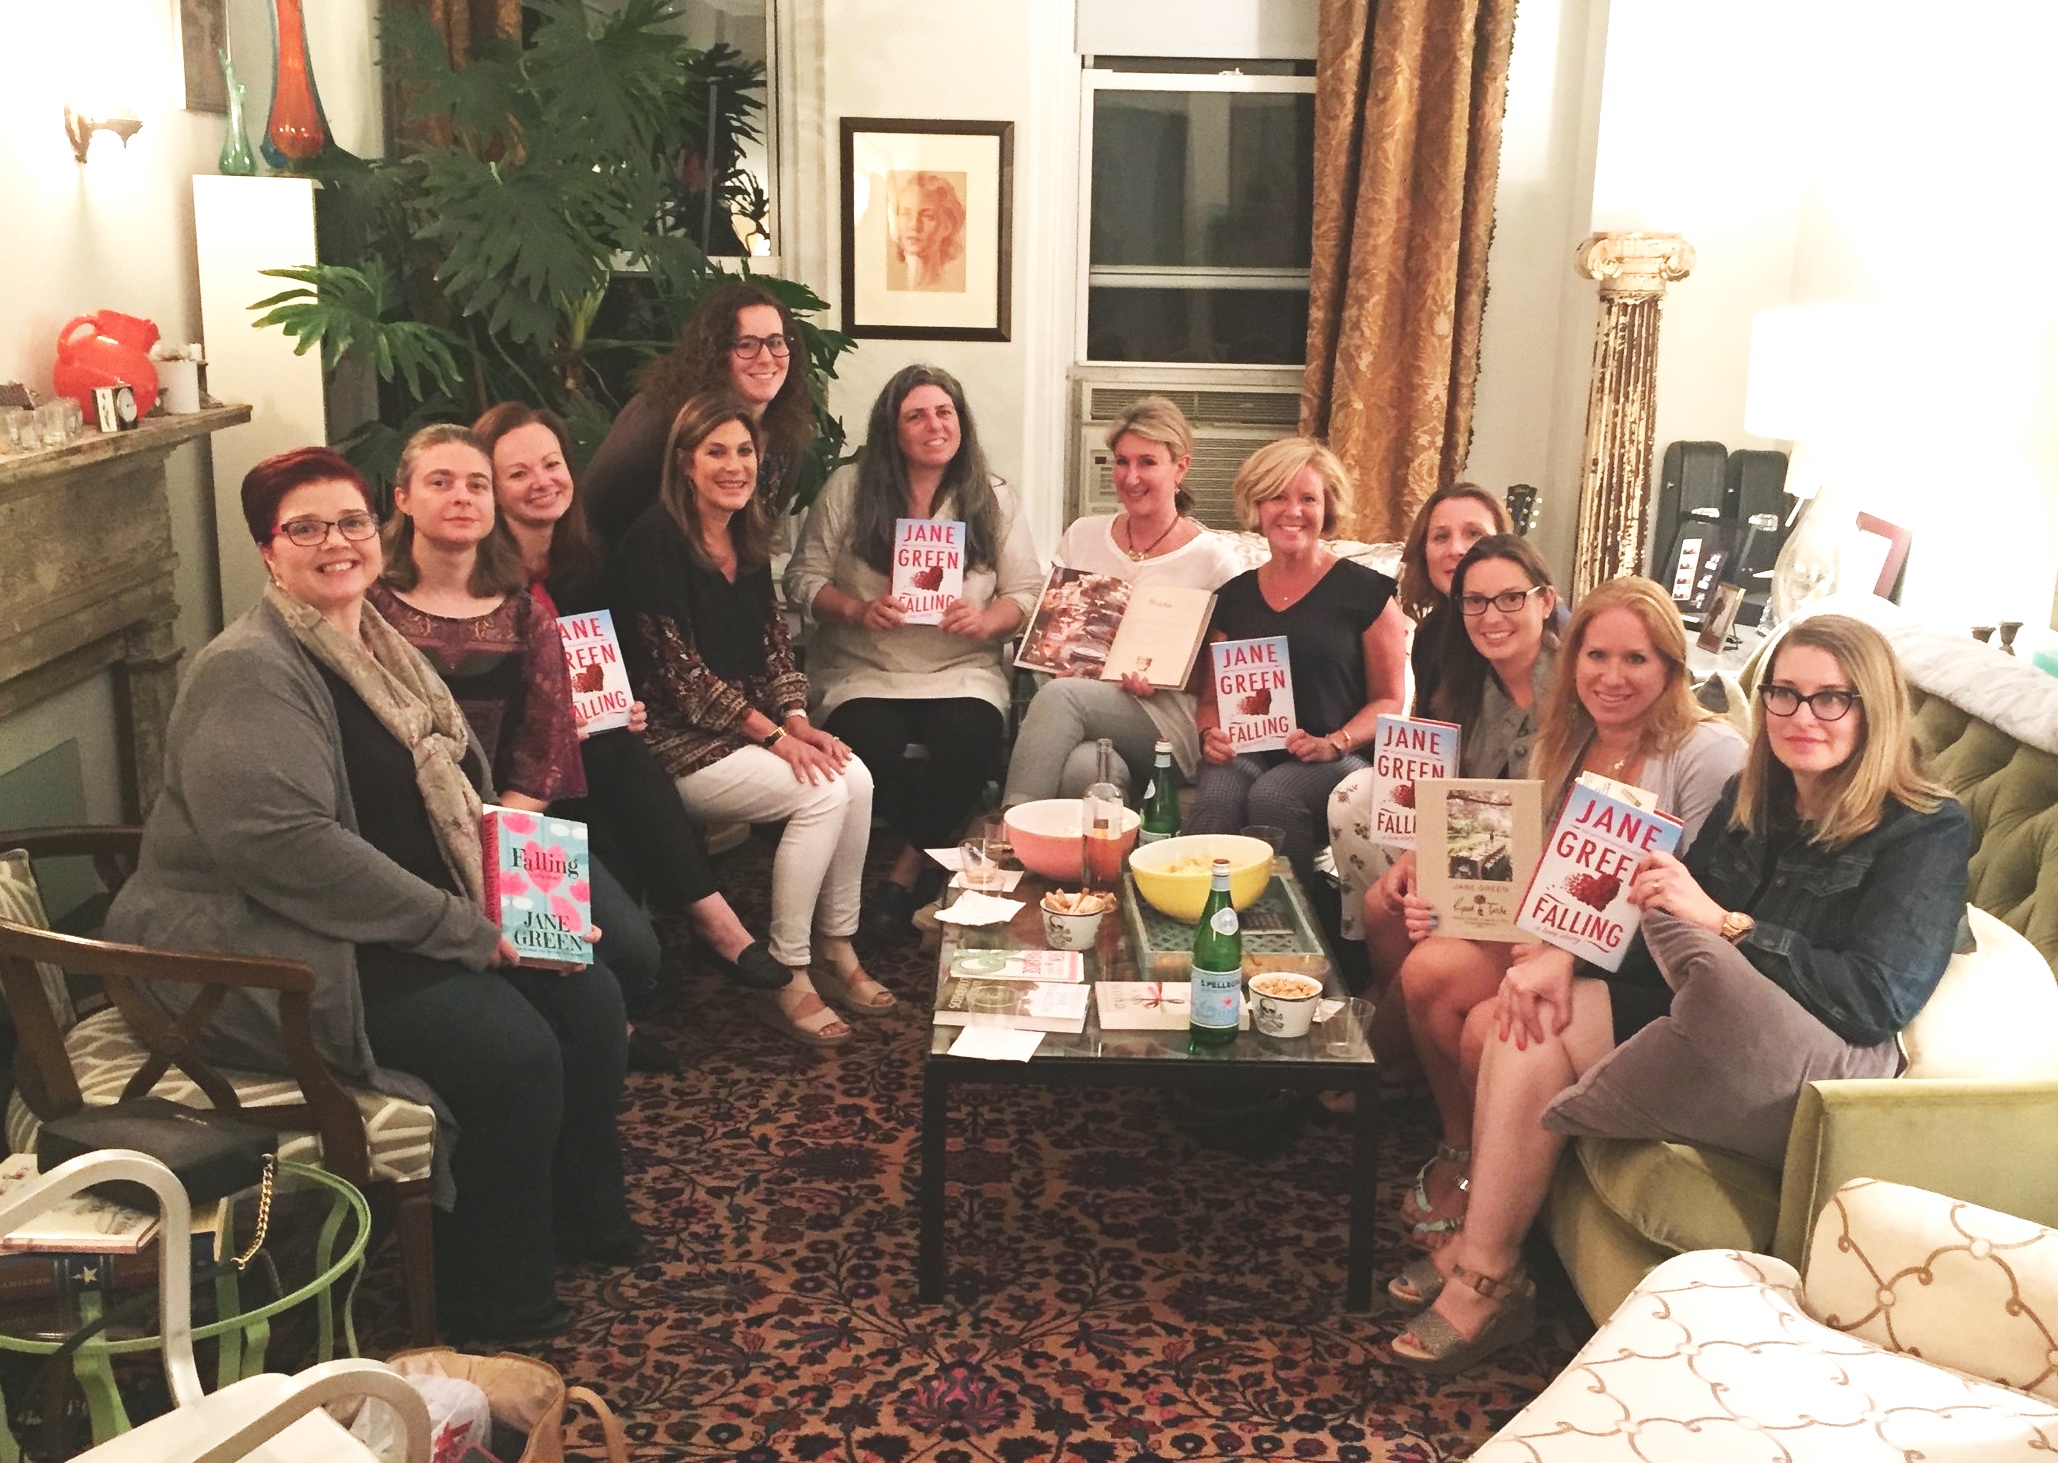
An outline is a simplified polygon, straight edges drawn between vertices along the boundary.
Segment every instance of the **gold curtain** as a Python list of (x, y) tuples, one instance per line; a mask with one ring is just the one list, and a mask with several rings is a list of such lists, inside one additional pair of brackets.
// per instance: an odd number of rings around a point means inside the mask
[(1316, 96), (1314, 231), (1307, 360), (1302, 395), (1301, 430), (1328, 439), (1358, 488), (1347, 531), (1369, 540), (1399, 539), (1425, 496), (1460, 473), (1468, 450), (1501, 131), (1514, 26), (1515, 0), (1321, 0)]
[(521, 32), (521, 0), (407, 0), (416, 8), (424, 12), (444, 36), (452, 64), (459, 67), (466, 63), (472, 44), (495, 38), (520, 36)]

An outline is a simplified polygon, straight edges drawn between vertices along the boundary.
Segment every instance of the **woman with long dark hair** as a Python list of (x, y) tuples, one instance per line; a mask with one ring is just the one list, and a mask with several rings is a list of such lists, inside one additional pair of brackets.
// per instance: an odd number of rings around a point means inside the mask
[(584, 469), (582, 485), (592, 526), (607, 542), (616, 542), (657, 498), (665, 467), (663, 447), (680, 407), (691, 398), (718, 391), (732, 392), (750, 412), (764, 443), (759, 490), (767, 519), (776, 520), (790, 502), (798, 462), (818, 431), (806, 377), (807, 359), (799, 327), (790, 310), (763, 286), (740, 279), (713, 288), (682, 328), (674, 348), (645, 367), (637, 394), (626, 403)]
[[(1015, 494), (989, 470), (963, 389), (949, 372), (915, 364), (893, 375), (873, 404), (863, 458), (831, 479), (809, 514), (784, 579), (787, 600), (815, 622), (808, 648), (812, 711), (865, 761), (878, 785), (880, 812), (905, 842), (865, 917), (868, 937), (889, 940), (909, 932), (912, 912), (940, 886), (940, 871), (924, 866), (922, 849), (952, 844), (997, 767), (1010, 693), (1002, 643), (1032, 612), (1044, 578)], [(896, 520), (957, 520), (966, 526), (963, 594), (945, 608), (940, 625), (908, 624), (891, 586)], [(914, 762), (905, 754), (914, 743), (927, 749), (927, 761)]]

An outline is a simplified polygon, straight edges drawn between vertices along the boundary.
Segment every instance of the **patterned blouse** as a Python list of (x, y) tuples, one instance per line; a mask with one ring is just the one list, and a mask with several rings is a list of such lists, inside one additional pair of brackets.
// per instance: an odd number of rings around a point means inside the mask
[(615, 616), (635, 692), (646, 704), (649, 721), (645, 739), (661, 765), (674, 779), (692, 774), (753, 743), (741, 726), (752, 709), (778, 723), (807, 705), (807, 679), (798, 668), (768, 566), (740, 572), (734, 582), (694, 561), (682, 532), (661, 506), (654, 505), (638, 518), (616, 551), (611, 569)]
[(555, 618), (530, 592), (511, 595), (492, 612), (466, 620), (431, 615), (406, 603), (382, 580), (373, 585), (367, 596), (376, 609), (432, 663), (458, 701), (492, 771), (494, 787), (502, 793), (518, 792), (546, 803), (584, 796), (586, 788), (572, 708), (571, 685)]

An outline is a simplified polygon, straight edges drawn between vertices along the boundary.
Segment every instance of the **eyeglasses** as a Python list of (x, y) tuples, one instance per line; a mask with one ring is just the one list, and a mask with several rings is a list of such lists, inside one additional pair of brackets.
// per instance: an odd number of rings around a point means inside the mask
[(1794, 687), (1776, 683), (1767, 683), (1761, 686), (1759, 694), (1765, 710), (1773, 716), (1792, 717), (1804, 703), (1818, 721), (1831, 722), (1842, 719), (1861, 698), (1858, 692), (1839, 688), (1823, 689), (1803, 697)]
[(1489, 607), (1504, 614), (1513, 614), (1522, 609), (1531, 597), (1542, 592), (1548, 586), (1536, 586), (1522, 591), (1510, 590), (1491, 596), (1469, 593), (1461, 595), (1458, 602), (1462, 614), (1468, 617), (1484, 616)]
[(750, 336), (739, 336), (731, 343), (730, 352), (737, 358), (747, 360), (756, 358), (761, 349), (766, 350), (775, 358), (784, 358), (789, 354), (795, 342), (784, 333), (760, 337)]
[(282, 524), (275, 531), (275, 536), (282, 535), (295, 545), (305, 548), (319, 547), (327, 541), (329, 530), (333, 527), (345, 541), (362, 542), (375, 536), (379, 530), (379, 521), (372, 513), (360, 511), (345, 514), (333, 521), (312, 517), (297, 518)]

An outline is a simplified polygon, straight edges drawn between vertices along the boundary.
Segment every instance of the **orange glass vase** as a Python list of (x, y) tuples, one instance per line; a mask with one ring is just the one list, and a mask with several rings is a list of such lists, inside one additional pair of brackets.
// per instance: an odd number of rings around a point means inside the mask
[(272, 29), (275, 59), (272, 100), (261, 149), (266, 161), (277, 171), (303, 172), (329, 143), (329, 133), (310, 65), (302, 0), (272, 0)]

